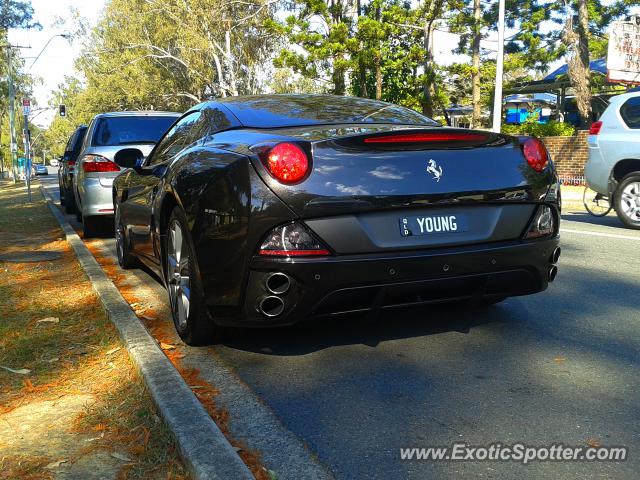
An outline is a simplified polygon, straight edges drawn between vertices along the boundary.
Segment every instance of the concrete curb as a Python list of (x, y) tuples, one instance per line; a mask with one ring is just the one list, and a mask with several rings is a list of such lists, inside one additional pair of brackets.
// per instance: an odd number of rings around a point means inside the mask
[(179, 374), (141, 323), (115, 286), (109, 279), (95, 259), (55, 204), (45, 187), (41, 185), (40, 189), (48, 204), (50, 209), (63, 230), (81, 265), (91, 282), (106, 310), (109, 318), (116, 327), (134, 363), (142, 376), (153, 399), (161, 415), (174, 436), (184, 462), (194, 479), (201, 480), (242, 480), (254, 478), (252, 474)]

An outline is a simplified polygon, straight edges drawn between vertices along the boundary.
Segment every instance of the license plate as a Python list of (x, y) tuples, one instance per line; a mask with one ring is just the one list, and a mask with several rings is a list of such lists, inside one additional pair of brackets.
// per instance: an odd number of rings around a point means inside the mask
[(399, 219), (400, 227), (400, 232), (402, 236), (412, 236), (431, 235), (463, 232), (467, 231), (467, 221), (465, 215), (455, 214), (441, 214), (437, 215), (430, 215), (402, 217)]

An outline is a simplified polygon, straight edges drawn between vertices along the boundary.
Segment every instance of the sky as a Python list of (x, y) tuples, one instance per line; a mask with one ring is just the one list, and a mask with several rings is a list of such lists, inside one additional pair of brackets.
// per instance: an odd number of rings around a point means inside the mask
[[(25, 65), (28, 69), (34, 59), (53, 35), (65, 33), (64, 29), (56, 28), (51, 25), (57, 17), (67, 17), (70, 7), (78, 9), (81, 15), (89, 20), (92, 27), (96, 22), (105, 3), (105, 0), (31, 0), (34, 11), (35, 20), (43, 26), (42, 30), (24, 30), (14, 29), (9, 32), (9, 39), (13, 45), (32, 47), (27, 49), (20, 49), (22, 55), (25, 59)], [(61, 37), (54, 37), (35, 64), (28, 71), (41, 78), (43, 83), (35, 86), (32, 105), (47, 106), (52, 92), (64, 79), (64, 75), (76, 75), (73, 65), (74, 58), (80, 53), (82, 46), (78, 40), (71, 44), (65, 39)], [(48, 111), (40, 114), (32, 120), (36, 125), (47, 126), (58, 112)]]

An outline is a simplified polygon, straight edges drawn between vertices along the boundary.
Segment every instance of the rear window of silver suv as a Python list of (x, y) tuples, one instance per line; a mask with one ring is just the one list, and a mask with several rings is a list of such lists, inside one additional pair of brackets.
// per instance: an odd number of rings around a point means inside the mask
[(620, 114), (623, 120), (628, 127), (632, 129), (640, 129), (640, 96), (629, 98), (620, 108)]

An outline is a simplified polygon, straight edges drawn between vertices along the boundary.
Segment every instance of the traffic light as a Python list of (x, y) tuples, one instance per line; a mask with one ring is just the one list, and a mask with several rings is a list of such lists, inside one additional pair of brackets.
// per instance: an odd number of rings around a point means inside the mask
[(64, 104), (60, 104), (62, 105), (59, 105), (59, 114), (61, 117), (65, 117), (66, 115), (66, 106)]

